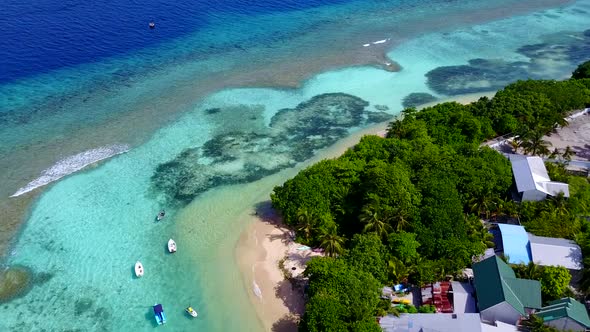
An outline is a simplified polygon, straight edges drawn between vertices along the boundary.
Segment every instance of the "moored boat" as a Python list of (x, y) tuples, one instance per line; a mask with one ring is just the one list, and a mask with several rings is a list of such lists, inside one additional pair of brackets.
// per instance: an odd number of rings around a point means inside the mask
[(139, 261), (138, 260), (135, 264), (135, 273), (137, 277), (142, 277), (144, 273), (144, 269), (142, 263)]
[(153, 307), (154, 314), (156, 321), (158, 324), (159, 325), (165, 324), (166, 322), (166, 318), (164, 313), (163, 308), (161, 304), (155, 304)]
[(185, 310), (188, 314), (195, 318), (198, 316), (198, 313), (190, 306), (185, 309)]
[(165, 216), (165, 211), (163, 210), (161, 210), (158, 214), (156, 218), (157, 222), (158, 221), (162, 220)]
[(172, 253), (176, 252), (177, 248), (175, 241), (173, 239), (169, 239), (168, 244), (168, 249), (170, 253)]

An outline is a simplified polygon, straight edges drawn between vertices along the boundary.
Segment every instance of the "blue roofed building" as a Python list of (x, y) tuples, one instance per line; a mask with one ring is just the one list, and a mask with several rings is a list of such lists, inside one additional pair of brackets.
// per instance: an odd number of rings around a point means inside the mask
[(509, 264), (527, 264), (532, 261), (536, 264), (543, 266), (563, 266), (570, 270), (573, 277), (579, 277), (577, 271), (581, 271), (583, 267), (583, 260), (581, 248), (573, 241), (565, 239), (544, 237), (536, 236), (526, 232), (524, 226), (504, 224), (498, 224), (497, 227), (491, 230), (494, 235), (494, 240), (496, 248), (495, 252), (508, 257)]
[(509, 258), (509, 263), (516, 264), (528, 264), (531, 260), (529, 237), (523, 226), (518, 225), (502, 224), (497, 224), (500, 230), (501, 240), (501, 244), (500, 244), (502, 253)]

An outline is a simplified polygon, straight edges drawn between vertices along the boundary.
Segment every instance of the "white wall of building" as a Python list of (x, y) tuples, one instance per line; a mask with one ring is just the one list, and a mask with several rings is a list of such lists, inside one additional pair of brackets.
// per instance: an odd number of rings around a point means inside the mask
[(551, 321), (546, 323), (545, 324), (556, 328), (561, 331), (586, 331), (584, 327), (573, 320), (565, 317), (560, 319)]
[(481, 316), (483, 321), (489, 322), (493, 322), (498, 321), (513, 325), (517, 325), (516, 324), (521, 316), (521, 314), (509, 304), (505, 301), (494, 306), (481, 311)]

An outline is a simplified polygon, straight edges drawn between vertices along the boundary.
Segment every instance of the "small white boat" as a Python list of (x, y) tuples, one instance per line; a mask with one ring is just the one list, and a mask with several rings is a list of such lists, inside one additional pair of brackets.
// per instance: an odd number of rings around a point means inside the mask
[(195, 318), (198, 316), (198, 313), (190, 306), (185, 309), (185, 310), (188, 314)]
[(168, 244), (168, 249), (170, 253), (172, 253), (176, 252), (177, 248), (175, 241), (173, 239), (169, 239)]
[(139, 261), (138, 260), (135, 264), (135, 273), (137, 277), (142, 277), (144, 273), (144, 269), (142, 263)]

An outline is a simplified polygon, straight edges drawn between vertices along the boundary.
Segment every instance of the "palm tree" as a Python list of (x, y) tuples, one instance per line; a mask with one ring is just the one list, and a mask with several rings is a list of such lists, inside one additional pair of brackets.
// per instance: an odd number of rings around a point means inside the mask
[(570, 146), (567, 146), (562, 155), (562, 156), (565, 160), (569, 162), (572, 158), (572, 156), (576, 154), (572, 149)]
[(336, 227), (330, 227), (327, 229), (322, 229), (322, 233), (320, 241), (320, 247), (323, 248), (327, 256), (331, 257), (335, 257), (343, 252), (343, 248), (344, 238), (337, 235)]
[(399, 232), (407, 229), (409, 225), (409, 221), (410, 215), (407, 209), (400, 207), (399, 207), (395, 209), (393, 218), (395, 222), (395, 230)]
[(563, 117), (559, 116), (553, 126), (553, 129), (556, 129), (560, 127), (565, 127), (569, 126), (569, 122)]
[(494, 238), (487, 228), (482, 225), (481, 226), (478, 230), (477, 234), (478, 238), (481, 242), (487, 248), (493, 248), (495, 247)]
[(388, 219), (387, 217), (382, 217), (375, 211), (368, 207), (364, 207), (360, 216), (361, 222), (365, 223), (364, 232), (373, 232), (382, 238), (386, 237), (388, 233), (392, 230), (392, 227), (387, 223)]
[(470, 208), (471, 212), (476, 213), (480, 216), (484, 215), (486, 219), (490, 219), (490, 214), (494, 207), (495, 203), (492, 198), (486, 195), (482, 195), (479, 197), (474, 197), (470, 199), (468, 203)]
[(477, 216), (469, 214), (470, 215), (464, 215), (464, 220), (468, 227), (468, 233), (471, 239), (475, 241), (479, 241), (485, 248), (493, 248), (495, 245), (493, 241), (493, 236), (483, 224)]
[(398, 283), (405, 282), (413, 270), (412, 266), (406, 264), (396, 257), (392, 257), (388, 262), (388, 272), (391, 278), (394, 283)]
[(555, 160), (559, 158), (560, 154), (559, 150), (558, 148), (554, 148), (554, 149), (551, 153), (548, 158), (551, 159), (555, 159)]
[(550, 142), (544, 140), (544, 132), (540, 130), (530, 130), (524, 134), (519, 137), (520, 144), (525, 154), (538, 155), (549, 155), (550, 153), (549, 147), (552, 145)]
[(521, 277), (521, 278), (534, 280), (538, 280), (540, 277), (541, 271), (542, 273), (540, 266), (536, 264), (532, 261), (530, 261), (526, 266)]
[(297, 220), (298, 222), (297, 227), (297, 231), (303, 233), (305, 241), (309, 241), (317, 223), (317, 220), (313, 214), (309, 212), (306, 208), (299, 208), (297, 212)]
[(510, 200), (508, 200), (498, 199), (496, 203), (498, 208), (498, 214), (512, 218), (517, 217), (518, 217), (518, 206), (514, 201)]
[(404, 126), (401, 120), (396, 120), (392, 122), (391, 121), (388, 125), (387, 136), (389, 138), (401, 138), (405, 135)]
[(545, 209), (549, 211), (553, 210), (554, 211), (561, 217), (566, 216), (570, 214), (568, 206), (568, 202), (563, 192), (561, 192), (556, 196), (551, 196), (549, 200), (547, 202), (545, 206)]
[(514, 152), (515, 153), (517, 153), (519, 148), (520, 148), (520, 140), (519, 142), (518, 138), (516, 138), (508, 140), (509, 145), (510, 145)]

